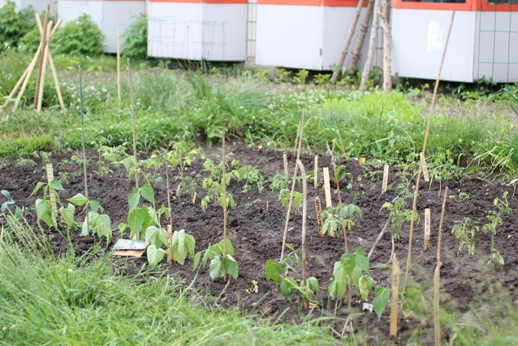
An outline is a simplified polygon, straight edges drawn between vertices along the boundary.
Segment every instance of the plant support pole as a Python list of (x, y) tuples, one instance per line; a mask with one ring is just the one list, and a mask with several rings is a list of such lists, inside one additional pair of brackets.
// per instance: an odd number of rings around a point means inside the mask
[[(86, 160), (85, 137), (84, 132), (85, 134), (84, 123), (83, 97), (82, 88), (82, 74), (81, 65), (79, 61), (78, 65), (79, 75), (79, 83), (80, 105), (80, 112), (82, 140), (83, 162), (84, 183), (85, 187), (85, 196), (88, 201), (88, 190), (87, 177)], [(89, 214), (88, 207), (89, 203), (87, 203), (85, 208), (86, 214), (86, 219), (87, 227), (89, 227)]]
[(442, 265), (440, 258), (441, 245), (441, 241), (442, 227), (445, 213), (446, 203), (448, 196), (448, 186), (445, 189), (441, 215), (438, 235), (437, 256), (437, 264), (435, 269), (434, 278), (434, 291), (433, 312), (435, 332), (435, 345), (440, 346), (441, 344), (441, 339), (440, 316), (440, 269)]
[(119, 110), (121, 107), (121, 80), (120, 61), (120, 30), (121, 29), (117, 28), (117, 84), (118, 98), (118, 102)]
[[(222, 180), (223, 194), (222, 198), (223, 210), (223, 252), (222, 257), (226, 259), (227, 253), (226, 243), (227, 237), (227, 212), (226, 189), (226, 169), (225, 136), (225, 132), (223, 132), (222, 139)], [(226, 270), (223, 271), (223, 278), (226, 282)]]
[(128, 57), (127, 61), (128, 79), (129, 79), (130, 93), (131, 108), (132, 116), (132, 122), (133, 144), (134, 164), (135, 178), (135, 182), (137, 189), (138, 187), (138, 182), (137, 161), (136, 136), (135, 121), (135, 111), (134, 106), (133, 93), (131, 75), (130, 59)]
[[(302, 181), (303, 189), (303, 200), (302, 223), (302, 229), (301, 252), (302, 276), (302, 283), (304, 288), (308, 287), (307, 286), (306, 257), (306, 244), (305, 246), (306, 238), (306, 231), (307, 209), (307, 182), (306, 173), (302, 163), (299, 158), (296, 163), (301, 172)], [(304, 308), (308, 309), (308, 302), (304, 298)]]
[[(435, 85), (432, 100), (430, 107), (426, 131), (423, 143), (423, 151), (422, 149), (423, 156), (426, 156), (426, 148), (430, 130), (432, 117), (438, 90), (438, 85), (439, 87), (441, 73), (447, 49), (452, 27), (454, 20), (455, 15), (455, 11), (453, 11), (451, 19), (449, 28), (446, 39), (442, 57)], [(411, 267), (411, 261), (412, 239), (414, 227), (414, 216), (416, 213), (418, 193), (423, 164), (419, 164), (417, 179), (416, 181), (413, 199), (412, 214), (411, 220), (409, 237), (408, 254), (403, 285), (403, 291), (405, 291), (410, 267)]]

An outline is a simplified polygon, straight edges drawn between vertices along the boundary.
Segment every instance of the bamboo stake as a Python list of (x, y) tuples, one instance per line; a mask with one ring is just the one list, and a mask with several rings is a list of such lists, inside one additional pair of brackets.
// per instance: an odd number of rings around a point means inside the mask
[(388, 10), (389, 5), (388, 0), (380, 0), (379, 8), (378, 11), (381, 25), (383, 29), (384, 36), (383, 41), (383, 90), (388, 93), (392, 90), (391, 71), (391, 41), (390, 22), (388, 16), (389, 11)]
[(351, 56), (351, 61), (349, 65), (349, 70), (354, 72), (357, 68), (357, 64), (361, 55), (361, 49), (362, 49), (371, 19), (373, 16), (374, 5), (375, 1), (369, 1), (365, 16), (364, 18), (356, 44)]
[[(226, 259), (227, 253), (226, 245), (227, 235), (227, 214), (226, 191), (226, 164), (225, 141), (225, 132), (223, 132), (222, 139), (222, 174), (223, 196), (223, 252), (222, 257)], [(226, 270), (223, 271), (223, 278), (226, 282)]]
[[(48, 59), (51, 70), (56, 91), (60, 105), (61, 108), (64, 112), (65, 108), (62, 96), (59, 85), (59, 83), (54, 63), (53, 62), (52, 56), (49, 49), (48, 54)], [(50, 35), (49, 40), (49, 45), (52, 38), (53, 36), (57, 29), (60, 25), (61, 25), (62, 21), (61, 18), (56, 24), (53, 29)]]
[(324, 181), (324, 185), (326, 204), (326, 209), (328, 209), (332, 207), (332, 203), (330, 185), (330, 177), (329, 168), (324, 166), (323, 171)]
[(44, 88), (44, 84), (46, 68), (49, 54), (49, 44), (51, 27), (53, 22), (50, 20), (46, 27), (45, 40), (44, 48), (43, 52), (42, 63), (40, 66), (41, 70), (39, 72), (39, 83), (37, 103), (36, 111), (38, 114), (41, 110)]
[[(47, 4), (46, 10), (45, 12), (43, 25), (42, 29), (41, 42), (44, 46), (42, 52), (40, 52), (40, 57), (41, 57), (38, 71), (34, 100), (34, 108), (38, 108), (37, 107), (39, 103), (38, 98), (40, 94), (39, 90), (41, 83), (41, 72), (43, 69), (43, 59), (45, 50), (46, 40), (46, 36), (49, 19), (50, 5), (51, 4)], [(37, 13), (35, 15), (39, 16)]]
[(283, 157), (284, 172), (287, 176), (288, 172), (288, 167), (287, 154), (285, 153), (284, 152)]
[[(81, 65), (79, 61), (78, 65), (79, 77), (79, 83), (80, 105), (81, 131), (82, 138), (83, 166), (84, 179), (85, 191), (85, 196), (88, 200), (88, 187), (87, 178), (86, 159), (85, 138), (84, 131), (85, 133), (84, 126), (84, 115), (83, 104), (82, 81), (82, 76)], [(89, 228), (89, 210), (88, 212), (89, 207), (88, 202), (85, 208), (86, 216), (85, 221), (86, 219), (87, 228)]]
[(397, 336), (398, 332), (399, 316), (398, 312), (399, 304), (398, 299), (399, 301), (399, 292), (400, 270), (400, 264), (397, 258), (396, 252), (393, 255), (392, 286), (391, 304), (390, 323), (390, 336)]
[(437, 254), (437, 264), (435, 269), (434, 278), (434, 310), (433, 314), (434, 318), (435, 334), (435, 344), (439, 346), (441, 345), (441, 339), (440, 316), (440, 268), (442, 265), (440, 258), (441, 245), (441, 241), (442, 227), (444, 218), (446, 203), (448, 195), (448, 187), (446, 187), (445, 190), (441, 214), (438, 237)]
[(121, 84), (120, 57), (120, 30), (121, 29), (117, 28), (117, 81), (118, 101), (118, 105), (120, 109), (121, 107)]
[(316, 155), (314, 161), (314, 189), (316, 190), (318, 187), (318, 155)]
[(377, 29), (379, 21), (378, 6), (379, 0), (373, 0), (374, 4), (373, 17), (371, 28), (371, 32), (369, 41), (369, 45), (368, 52), (361, 79), (359, 90), (362, 91), (365, 89), (368, 78), (370, 74), (372, 68), (372, 64), (374, 57), (374, 53), (376, 41), (377, 33)]
[[(305, 246), (306, 239), (306, 231), (307, 209), (307, 182), (306, 173), (304, 167), (300, 159), (296, 161), (301, 173), (303, 189), (303, 200), (302, 223), (302, 229), (301, 252), (302, 274), (302, 279), (303, 287), (306, 287), (307, 283), (306, 260), (306, 244)], [(308, 307), (308, 301), (304, 299), (304, 308), (307, 309)]]
[[(454, 21), (455, 13), (455, 9), (452, 14), (452, 15), (448, 32), (446, 39), (442, 57), (435, 85), (429, 112), (427, 126), (424, 140), (422, 153), (426, 158), (426, 148), (433, 114), (433, 110), (435, 105), (441, 73), (447, 49), (452, 27)], [(420, 163), (418, 170), (417, 180), (416, 181), (413, 199), (412, 214), (409, 237), (408, 255), (407, 260), (403, 285), (403, 290), (404, 292), (406, 287), (410, 266), (411, 268), (411, 260), (412, 240), (414, 225), (414, 216), (416, 213), (417, 201), (418, 193), (422, 170), (422, 166)]]
[(430, 247), (430, 232), (431, 216), (431, 212), (429, 208), (425, 208), (425, 215), (424, 220), (425, 218), (424, 227), (424, 250), (428, 250)]
[(390, 220), (390, 215), (380, 233), (372, 247), (368, 254), (368, 259), (370, 259), (377, 245), (381, 239), (385, 232), (388, 227)]
[(318, 234), (321, 239), (322, 237), (323, 239), (324, 235), (322, 232), (322, 225), (323, 227), (322, 218), (322, 211), (320, 199), (319, 197), (315, 197), (314, 200), (316, 214), (318, 230)]
[(167, 198), (167, 202), (169, 211), (169, 223), (168, 227), (169, 243), (168, 241), (169, 247), (169, 266), (172, 267), (173, 265), (173, 261), (172, 240), (172, 213), (171, 204), (170, 199), (171, 201), (171, 196), (169, 178), (169, 159), (168, 152), (166, 152), (165, 155), (166, 177)]
[[(294, 173), (293, 174), (292, 183), (289, 201), (288, 205), (284, 231), (283, 236), (282, 244), (280, 261), (282, 262), (284, 255), (285, 246), (288, 229), (290, 213), (292, 204), (295, 187), (298, 165), (295, 165)], [(297, 151), (296, 160), (298, 161), (300, 158), (301, 147), (302, 143), (303, 133), (305, 121), (305, 113), (303, 110), (301, 121), (299, 126), (299, 130)]]
[(133, 144), (134, 163), (135, 177), (135, 182), (137, 189), (138, 187), (138, 183), (137, 162), (137, 157), (136, 140), (135, 119), (135, 113), (133, 95), (132, 83), (131, 76), (131, 71), (130, 60), (128, 57), (127, 61), (128, 79), (129, 79), (130, 93), (131, 106), (132, 116), (132, 122)]
[[(49, 188), (49, 194), (51, 205), (51, 213), (54, 219), (57, 219), (58, 215), (57, 198), (56, 192), (54, 188), (50, 187)], [(49, 184), (54, 180), (54, 174), (53, 167), (52, 163), (47, 163), (46, 166), (47, 179)]]
[(355, 13), (353, 17), (349, 31), (345, 42), (338, 60), (337, 65), (337, 69), (333, 73), (331, 81), (332, 85), (336, 83), (341, 72), (342, 67), (346, 58), (348, 51), (354, 35), (355, 31), (361, 12), (364, 2), (364, 0), (360, 0), (357, 5)]

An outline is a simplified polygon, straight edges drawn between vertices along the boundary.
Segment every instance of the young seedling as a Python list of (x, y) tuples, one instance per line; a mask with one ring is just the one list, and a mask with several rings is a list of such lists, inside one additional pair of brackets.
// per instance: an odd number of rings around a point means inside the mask
[(493, 210), (489, 211), (487, 217), (490, 221), (490, 223), (486, 224), (482, 227), (482, 232), (487, 234), (487, 232), (491, 233), (491, 246), (489, 262), (487, 263), (498, 263), (502, 265), (504, 264), (504, 259), (496, 248), (495, 245), (495, 239), (497, 226), (502, 222), (502, 215), (509, 214), (512, 210), (509, 205), (507, 198), (508, 193), (506, 190), (503, 194), (502, 198), (498, 198), (498, 197), (494, 199), (494, 204), (497, 208), (496, 212)]
[(349, 204), (347, 205), (343, 205), (341, 214), (338, 206), (334, 207), (324, 210), (322, 214), (323, 223), (322, 228), (322, 234), (331, 233), (331, 232), (339, 229), (343, 224), (349, 232), (355, 224), (354, 219), (355, 215), (362, 219), (362, 213), (360, 208), (353, 204)]
[(458, 254), (467, 251), (470, 255), (474, 255), (475, 249), (475, 233), (479, 231), (478, 223), (470, 218), (463, 218), (465, 219), (455, 221), (452, 230), (452, 232), (459, 241)]
[[(205, 266), (210, 259), (211, 261), (209, 267), (209, 274), (212, 280), (224, 277), (224, 273), (227, 273), (235, 279), (238, 277), (238, 264), (234, 257), (234, 249), (231, 242), (228, 238), (224, 245), (223, 240), (218, 243), (213, 245), (209, 245), (208, 249), (204, 251), (196, 253), (194, 257), (193, 271), (196, 271), (200, 265)], [(226, 257), (223, 256), (224, 248), (225, 246)], [(203, 252), (203, 258), (201, 256)]]
[(339, 261), (334, 264), (333, 275), (333, 282), (329, 285), (328, 290), (330, 296), (333, 297), (343, 298), (346, 292), (348, 280), (350, 280), (353, 286), (357, 289), (358, 293), (362, 300), (367, 300), (369, 293), (373, 286), (374, 282), (369, 272), (369, 260), (365, 255), (363, 248), (358, 248), (357, 250), (351, 253), (344, 253)]
[(67, 208), (61, 207), (60, 212), (64, 220), (69, 227), (75, 224), (74, 220), (75, 206), (82, 206), (84, 207), (83, 211), (88, 213), (82, 225), (82, 232), (79, 236), (87, 236), (90, 231), (100, 237), (106, 237), (108, 243), (112, 240), (111, 219), (107, 214), (101, 214), (103, 210), (98, 201), (90, 200), (84, 195), (79, 193), (68, 200), (70, 203)]

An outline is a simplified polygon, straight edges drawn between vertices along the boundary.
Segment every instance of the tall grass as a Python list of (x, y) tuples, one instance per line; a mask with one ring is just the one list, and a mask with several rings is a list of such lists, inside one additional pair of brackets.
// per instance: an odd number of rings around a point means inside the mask
[[(188, 72), (159, 68), (141, 68), (135, 72), (134, 85), (137, 128), (137, 145), (142, 150), (152, 150), (176, 140), (203, 140), (209, 145), (220, 139), (223, 131), (241, 138), (248, 144), (261, 142), (265, 145), (282, 148), (293, 146), (302, 111), (306, 111), (305, 141), (308, 147), (324, 151), (326, 142), (336, 139), (339, 152), (349, 158), (364, 156), (392, 163), (416, 162), (424, 135), (424, 115), (428, 106), (426, 102), (417, 103), (398, 91), (387, 95), (377, 91), (366, 93), (342, 90), (306, 87), (300, 88), (266, 82), (263, 77), (246, 71), (236, 76), (220, 75), (208, 76), (199, 72)], [(447, 107), (439, 107), (434, 119), (427, 152), (431, 163), (457, 165), (459, 157), (466, 156), (478, 164), (489, 166), (494, 170), (501, 169), (512, 175), (517, 173), (518, 161), (518, 135), (510, 118), (503, 116), (487, 116), (482, 113), (471, 112), (468, 117), (449, 114)], [(61, 114), (55, 107), (36, 115), (31, 109), (30, 102), (16, 114), (0, 118), (0, 157), (18, 157), (36, 150), (51, 150), (58, 148), (79, 147), (81, 137), (78, 124), (78, 94), (76, 76), (67, 70), (74, 70), (77, 58), (70, 64), (62, 57), (57, 59), (62, 72), (61, 85), (68, 111)], [(111, 58), (96, 59), (88, 59), (89, 71), (85, 79), (86, 139), (89, 146), (118, 145), (131, 142), (131, 120), (129, 107), (118, 108), (116, 97), (116, 83)], [(10, 52), (0, 57), (0, 91), (4, 94), (22, 73), (28, 58), (18, 53)], [(123, 105), (129, 105), (127, 78), (123, 76)]]
[(36, 235), (27, 225), (8, 216), (8, 225), (0, 244), (0, 343), (4, 345), (108, 345), (187, 345), (230, 345), (337, 344), (328, 327), (319, 327), (318, 320), (297, 325), (279, 324), (273, 325), (270, 320), (250, 315), (242, 315), (238, 307), (227, 309), (221, 308), (210, 298), (202, 296), (190, 286), (180, 288), (180, 283), (175, 277), (142, 272), (138, 275), (141, 282), (120, 274), (121, 268), (114, 267), (111, 257), (96, 251), (78, 259), (71, 255), (61, 258), (51, 256), (52, 251), (43, 235)]

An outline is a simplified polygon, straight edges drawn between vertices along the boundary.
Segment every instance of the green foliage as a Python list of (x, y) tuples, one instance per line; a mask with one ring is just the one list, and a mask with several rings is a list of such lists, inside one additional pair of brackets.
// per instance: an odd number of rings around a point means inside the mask
[(145, 14), (141, 14), (135, 21), (131, 23), (129, 27), (125, 31), (123, 36), (126, 40), (121, 49), (123, 55), (132, 59), (137, 59), (142, 60), (147, 58), (148, 30), (148, 19)]
[(470, 255), (474, 255), (475, 247), (475, 233), (479, 231), (478, 223), (470, 218), (467, 217), (461, 220), (456, 220), (452, 229), (452, 232), (459, 241), (458, 255), (466, 250)]
[(214, 280), (223, 277), (225, 272), (227, 273), (235, 279), (238, 277), (238, 264), (234, 257), (234, 249), (231, 241), (227, 239), (226, 242), (226, 256), (223, 256), (223, 247), (224, 245), (223, 240), (216, 244), (209, 246), (207, 250), (203, 251), (203, 258), (201, 256), (202, 252), (198, 252), (194, 257), (193, 270), (194, 271), (199, 267), (201, 258), (201, 265), (205, 266), (208, 260), (211, 260), (209, 267), (209, 274), (212, 280)]
[(69, 22), (58, 30), (52, 42), (53, 52), (57, 54), (63, 54), (85, 56), (96, 56), (102, 54), (103, 50), (102, 41), (104, 37), (96, 23), (94, 23), (88, 14), (83, 14), (75, 20)]
[(277, 68), (275, 71), (275, 78), (276, 82), (281, 83), (287, 83), (290, 81), (291, 71), (281, 68)]
[(332, 207), (323, 211), (322, 214), (322, 218), (323, 222), (322, 227), (322, 233), (324, 234), (333, 232), (341, 229), (342, 221), (342, 216), (343, 218), (344, 225), (349, 232), (355, 224), (354, 219), (355, 215), (362, 219), (362, 213), (360, 208), (353, 204), (342, 205), (342, 215), (340, 215), (340, 207), (338, 206)]
[[(35, 204), (37, 215), (38, 220), (44, 221), (49, 227), (53, 227), (57, 228), (56, 214), (52, 213), (51, 204), (50, 193), (48, 194), (51, 190), (58, 191), (64, 190), (62, 184), (58, 180), (54, 179), (47, 183), (42, 182), (38, 182), (29, 197), (31, 197), (37, 193), (43, 187), (43, 198), (36, 200)], [(56, 201), (54, 202), (59, 203), (59, 198), (57, 193), (55, 193)]]
[(83, 206), (83, 213), (88, 209), (88, 215), (84, 220), (82, 224), (82, 231), (81, 236), (87, 236), (90, 231), (100, 237), (106, 237), (108, 244), (112, 240), (111, 219), (107, 214), (100, 214), (103, 210), (98, 201), (88, 199), (82, 194), (79, 193), (67, 200), (71, 203), (67, 208), (61, 207), (60, 211), (68, 227), (75, 225), (74, 218), (75, 209), (74, 205), (79, 206)]
[(380, 319), (389, 301), (390, 297), (390, 288), (376, 287), (375, 292), (375, 297), (372, 304), (373, 305), (373, 309), (377, 315), (378, 319)]
[(372, 277), (369, 281), (368, 277), (370, 277), (369, 270), (369, 260), (365, 255), (363, 248), (358, 248), (354, 253), (344, 253), (339, 261), (334, 264), (333, 275), (333, 282), (329, 285), (328, 290), (330, 296), (343, 297), (346, 291), (347, 281), (351, 280), (352, 284), (357, 288), (359, 296), (365, 301), (373, 285)]
[(332, 75), (327, 73), (325, 74), (317, 74), (315, 75), (313, 80), (315, 84), (320, 85), (326, 85), (330, 83)]
[(0, 8), (0, 53), (2, 53), (10, 48), (18, 47), (19, 41), (24, 35), (30, 31), (35, 24), (34, 21), (34, 17), (32, 7), (25, 8), (18, 11), (16, 11), (16, 2), (9, 0), (7, 0), (2, 8)]
[(503, 194), (502, 198), (498, 198), (498, 197), (494, 199), (494, 204), (498, 210), (489, 210), (487, 217), (490, 223), (484, 225), (481, 230), (484, 233), (490, 232), (491, 236), (491, 245), (489, 263), (498, 263), (502, 265), (504, 264), (504, 259), (496, 248), (494, 238), (495, 240), (497, 226), (502, 222), (502, 216), (511, 213), (512, 210), (509, 205), (507, 198), (508, 193), (506, 190)]
[(304, 69), (303, 69), (301, 70), (300, 70), (296, 73), (294, 78), (293, 78), (295, 83), (300, 85), (304, 85), (309, 75), (309, 71)]
[(174, 232), (172, 236), (171, 245), (171, 249), (174, 260), (179, 264), (183, 265), (188, 254), (194, 259), (195, 253), (194, 255), (195, 247), (195, 240), (193, 236), (186, 233), (184, 229)]

